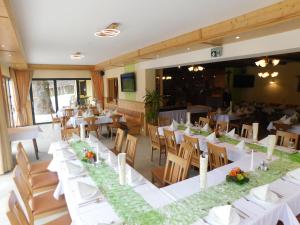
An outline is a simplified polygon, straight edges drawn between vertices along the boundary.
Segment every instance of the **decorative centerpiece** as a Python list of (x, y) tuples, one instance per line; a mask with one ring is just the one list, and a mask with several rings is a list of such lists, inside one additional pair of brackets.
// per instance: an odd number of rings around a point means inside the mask
[(91, 163), (96, 162), (96, 156), (95, 152), (94, 152), (90, 150), (84, 149), (85, 155), (82, 159), (83, 162)]
[(249, 182), (248, 174), (243, 171), (238, 167), (235, 168), (233, 168), (226, 177), (226, 180), (229, 182), (234, 182), (238, 184), (243, 184)]

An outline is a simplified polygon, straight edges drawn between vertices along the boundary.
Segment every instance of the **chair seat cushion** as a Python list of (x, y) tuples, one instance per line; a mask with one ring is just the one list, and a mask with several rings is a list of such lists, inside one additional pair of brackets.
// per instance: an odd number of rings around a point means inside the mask
[(44, 172), (48, 172), (48, 169), (47, 169), (51, 160), (47, 160), (43, 161), (34, 163), (31, 163), (30, 168), (31, 166), (30, 174), (36, 174)]
[(33, 176), (29, 178), (29, 183), (30, 183), (33, 190), (45, 187), (50, 187), (56, 185), (58, 182), (58, 177), (56, 173), (51, 172), (47, 172), (47, 173), (38, 174)]
[(54, 199), (53, 195), (54, 191), (50, 191), (33, 197), (31, 207), (32, 207), (33, 215), (36, 216), (40, 215), (41, 214), (50, 212), (55, 211), (64, 210), (62, 209), (66, 208), (66, 204), (64, 196), (62, 197), (58, 200)]
[(72, 221), (69, 214), (65, 214), (67, 215), (64, 215), (60, 217), (53, 221), (49, 222), (43, 225), (69, 225), (73, 222)]

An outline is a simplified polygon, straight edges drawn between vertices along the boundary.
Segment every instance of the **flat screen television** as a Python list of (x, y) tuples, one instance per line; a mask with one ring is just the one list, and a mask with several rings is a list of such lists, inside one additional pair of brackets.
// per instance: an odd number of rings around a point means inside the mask
[(136, 84), (135, 73), (133, 72), (129, 73), (127, 73), (121, 74), (121, 91), (124, 92), (135, 92), (136, 90)]
[(233, 87), (236, 88), (252, 88), (254, 87), (255, 77), (254, 75), (234, 75), (233, 83)]

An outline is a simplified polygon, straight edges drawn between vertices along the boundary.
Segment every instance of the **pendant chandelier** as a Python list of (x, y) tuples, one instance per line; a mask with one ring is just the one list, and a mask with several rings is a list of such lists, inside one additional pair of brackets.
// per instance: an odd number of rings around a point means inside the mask
[(256, 66), (259, 67), (266, 68), (267, 70), (268, 71), (263, 71), (258, 73), (258, 76), (262, 78), (266, 78), (270, 76), (273, 78), (277, 77), (279, 74), (280, 73), (276, 71), (272, 71), (274, 67), (278, 65), (280, 63), (280, 59), (271, 58), (267, 57), (264, 58), (259, 60), (255, 62)]
[(194, 72), (203, 71), (205, 68), (199, 65), (200, 66), (192, 66), (188, 67), (188, 69), (190, 72)]

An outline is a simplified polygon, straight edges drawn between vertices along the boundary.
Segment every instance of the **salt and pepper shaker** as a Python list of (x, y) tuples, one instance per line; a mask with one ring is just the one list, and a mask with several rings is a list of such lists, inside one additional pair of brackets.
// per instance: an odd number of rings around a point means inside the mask
[(267, 171), (269, 168), (268, 169), (268, 164), (264, 161), (263, 160), (260, 164), (259, 169), (263, 171)]

